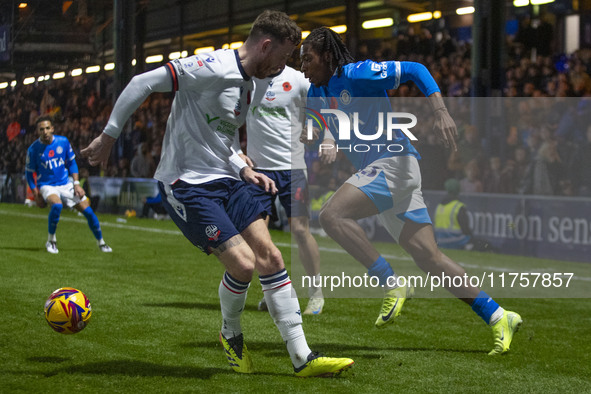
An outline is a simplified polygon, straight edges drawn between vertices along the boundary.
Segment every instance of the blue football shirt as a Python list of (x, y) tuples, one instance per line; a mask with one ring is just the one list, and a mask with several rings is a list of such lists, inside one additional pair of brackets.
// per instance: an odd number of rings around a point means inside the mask
[[(356, 125), (361, 133), (366, 136), (376, 135), (373, 139), (361, 138), (351, 130), (349, 134), (350, 139), (343, 139), (339, 133), (336, 124), (336, 117), (330, 114), (324, 115), (326, 125), (334, 137), (340, 151), (344, 153), (357, 169), (362, 169), (378, 159), (396, 156), (412, 155), (420, 159), (420, 156), (406, 135), (400, 130), (395, 130), (390, 138), (384, 133), (377, 135), (375, 130), (386, 129), (386, 114), (393, 111), (386, 90), (398, 88), (401, 82), (409, 80), (417, 81), (416, 75), (423, 76), (426, 69), (416, 72), (418, 67), (424, 67), (415, 63), (392, 61), (378, 63), (370, 60), (345, 65), (340, 76), (335, 73), (329, 81), (327, 86), (318, 87), (312, 84), (308, 92), (308, 105), (317, 118), (321, 109), (337, 109), (349, 115), (352, 129)], [(427, 80), (417, 84), (426, 97), (439, 90), (432, 78), (422, 78)], [(398, 146), (391, 151), (385, 148), (395, 145)], [(357, 122), (352, 115), (358, 113)]]
[[(45, 185), (58, 186), (66, 184), (68, 180), (69, 173), (78, 173), (77, 166), (75, 160), (75, 154), (71, 146), (69, 141), (66, 137), (54, 135), (51, 143), (46, 145), (38, 139), (28, 148), (27, 154), (26, 171), (29, 173), (37, 172), (37, 188)], [(34, 189), (34, 185), (30, 188)]]

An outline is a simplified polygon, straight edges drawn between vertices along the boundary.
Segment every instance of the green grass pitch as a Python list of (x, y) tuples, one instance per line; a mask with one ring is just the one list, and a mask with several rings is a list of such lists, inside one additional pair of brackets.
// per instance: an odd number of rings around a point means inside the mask
[[(328, 298), (322, 316), (304, 316), (304, 327), (310, 347), (328, 355), (354, 358), (356, 365), (341, 377), (330, 379), (295, 379), (290, 361), (279, 334), (268, 314), (255, 309), (261, 294), (259, 280), (252, 280), (242, 324), (257, 372), (252, 375), (238, 375), (229, 368), (217, 339), (221, 319), (217, 291), (223, 270), (214, 257), (207, 257), (190, 244), (171, 222), (134, 219), (118, 224), (116, 216), (99, 214), (105, 238), (115, 251), (111, 254), (100, 253), (84, 219), (64, 210), (58, 229), (59, 255), (49, 255), (45, 250), (48, 211), (0, 203), (0, 393), (25, 392), (147, 393), (220, 392), (315, 392), (366, 393), (397, 392), (589, 392), (591, 387), (591, 306), (590, 298), (527, 298), (497, 299), (502, 306), (520, 313), (525, 321), (508, 354), (500, 357), (486, 356), (492, 345), (490, 330), (466, 305), (452, 298), (421, 298), (409, 300), (395, 324), (381, 331), (372, 326), (380, 307), (380, 299)], [(75, 335), (61, 335), (50, 329), (43, 318), (43, 302), (54, 289), (67, 286), (75, 287), (85, 292), (92, 303), (93, 315), (86, 329)], [(483, 259), (486, 266), (536, 263), (535, 259), (457, 252), (452, 257), (475, 264)], [(575, 269), (590, 287), (591, 264), (552, 262), (558, 270)], [(271, 232), (290, 266), (289, 233)], [(396, 245), (386, 245), (384, 253), (402, 254)], [(349, 257), (341, 252), (336, 259)], [(330, 242), (322, 238), (321, 246)]]

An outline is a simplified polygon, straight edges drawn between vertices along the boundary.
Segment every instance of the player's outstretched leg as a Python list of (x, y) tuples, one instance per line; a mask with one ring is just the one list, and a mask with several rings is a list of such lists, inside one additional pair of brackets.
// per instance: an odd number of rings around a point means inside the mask
[(85, 217), (91, 230), (97, 241), (98, 246), (101, 252), (109, 253), (113, 251), (105, 242), (102, 236), (102, 232), (101, 230), (99, 221), (96, 215), (90, 206), (88, 206), (82, 210), (82, 213)]
[(56, 203), (51, 205), (51, 206), (48, 218), (48, 239), (46, 243), (46, 248), (47, 252), (54, 254), (60, 253), (57, 246), (56, 232), (61, 213), (63, 206), (61, 203)]
[(310, 232), (307, 208), (303, 208), (300, 202), (298, 209), (306, 212), (304, 216), (295, 216), (290, 218), (290, 225), (292, 236), (295, 240), (298, 246), (298, 252), (299, 258), (307, 274), (312, 279), (308, 290), (309, 296), (309, 301), (303, 313), (305, 315), (317, 315), (321, 314), (325, 303), (321, 285), (322, 281), (319, 273), (320, 267), (320, 256), (318, 244)]
[(296, 377), (321, 377), (338, 375), (353, 364), (353, 360), (346, 358), (340, 358), (320, 357), (309, 349), (303, 329), (301, 314), (298, 300), (292, 287), (288, 272), (284, 268), (275, 274), (260, 276), (261, 283), (269, 312), (281, 334), (290, 355)]
[(226, 271), (218, 289), (222, 314), (222, 328), (219, 337), (229, 364), (234, 371), (241, 373), (252, 373), (254, 369), (251, 357), (245, 344), (240, 322), (241, 315), (245, 304), (249, 283), (240, 281), (234, 278)]

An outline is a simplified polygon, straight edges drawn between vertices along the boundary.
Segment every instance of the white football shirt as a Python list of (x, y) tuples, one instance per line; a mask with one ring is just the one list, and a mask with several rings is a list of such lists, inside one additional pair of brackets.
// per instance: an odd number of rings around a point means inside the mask
[(306, 169), (306, 165), (304, 159), (305, 147), (299, 140), (305, 116), (304, 110), (305, 102), (310, 84), (302, 73), (290, 67), (286, 66), (279, 75), (263, 79), (254, 78), (255, 90), (249, 113), (246, 119), (247, 129), (247, 153), (253, 162), (255, 169), (272, 170)]
[(164, 65), (173, 81), (173, 90), (176, 91), (167, 125), (162, 147), (161, 159), (154, 177), (167, 185), (179, 179), (192, 184), (199, 184), (226, 177), (239, 179), (238, 171), (241, 166), (232, 163), (231, 157), (233, 153), (231, 146), (239, 127), (244, 124), (251, 100), (253, 89), (253, 81), (245, 74), (236, 50), (218, 50), (212, 52), (175, 60)]

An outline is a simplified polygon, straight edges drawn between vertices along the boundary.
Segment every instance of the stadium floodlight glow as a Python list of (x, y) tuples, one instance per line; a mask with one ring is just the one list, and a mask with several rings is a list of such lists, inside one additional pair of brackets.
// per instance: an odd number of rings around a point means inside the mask
[(145, 62), (149, 64), (152, 63), (157, 63), (162, 62), (164, 58), (162, 54), (158, 54), (160, 55), (154, 55), (146, 57)]
[(28, 4), (25, 2), (21, 2), (20, 4), (19, 2), (18, 8), (21, 9), (27, 8)]
[(241, 47), (244, 43), (243, 41), (236, 41), (238, 42), (234, 42), (230, 43), (229, 48), (232, 49), (237, 49)]
[(206, 46), (208, 47), (203, 47), (197, 48), (195, 49), (194, 54), (197, 54), (209, 52), (213, 52), (215, 49), (215, 47), (211, 46)]
[(539, 5), (551, 3), (555, 1), (556, 0), (530, 0), (531, 4), (534, 5)]
[(229, 49), (229, 45), (230, 44), (226, 43), (222, 45), (222, 49)]
[(17, 85), (17, 81), (15, 80), (13, 80), (10, 84), (11, 87), (15, 87)]
[(339, 34), (342, 34), (346, 32), (347, 30), (347, 26), (345, 25), (338, 25), (330, 27), (330, 29)]
[(137, 60), (134, 58), (131, 63), (133, 67), (134, 66), (137, 64)]
[(302, 31), (302, 39), (304, 39), (312, 32), (310, 31), (305, 30), (307, 31)]
[(475, 8), (473, 6), (469, 6), (467, 7), (463, 7), (456, 9), (456, 14), (460, 15), (464, 15), (471, 14), (475, 12)]
[(438, 19), (441, 18), (442, 14), (441, 11), (434, 11), (433, 13), (433, 17), (434, 19)]
[(433, 14), (430, 12), (422, 12), (424, 13), (419, 13), (408, 15), (407, 20), (408, 22), (413, 23), (431, 20), (433, 18)]
[(0, 89), (4, 89), (8, 87), (9, 83), (8, 85), (8, 82), (1, 82), (0, 85)]
[(95, 73), (100, 71), (100, 66), (98, 65), (94, 65), (96, 66), (91, 66), (87, 67), (85, 71), (87, 74), (91, 73)]
[(521, 7), (529, 5), (529, 0), (514, 0), (513, 3), (514, 7)]
[(109, 71), (114, 69), (115, 68), (115, 64), (113, 63), (107, 63), (106, 65), (105, 63), (104, 70)]
[(376, 19), (364, 21), (362, 24), (362, 28), (365, 29), (371, 29), (387, 27), (391, 26), (395, 23), (394, 22), (393, 18), (383, 18), (379, 19)]
[(64, 73), (66, 72), (58, 72), (53, 74), (53, 78), (54, 80), (59, 79), (60, 79), (64, 78), (66, 74)]
[(35, 82), (36, 78), (34, 77), (28, 77), (23, 80), (23, 85), (27, 85)]
[(45, 76), (40, 76), (37, 78), (37, 82), (41, 82), (45, 80)]
[(184, 50), (181, 53), (181, 58), (186, 58), (188, 55), (188, 51)]
[(74, 77), (82, 75), (83, 71), (81, 68), (76, 68), (78, 69), (73, 69), (71, 72), (71, 76)]
[(178, 59), (181, 57), (181, 52), (179, 51), (175, 51), (177, 52), (170, 52), (168, 56), (169, 60), (173, 60)]

